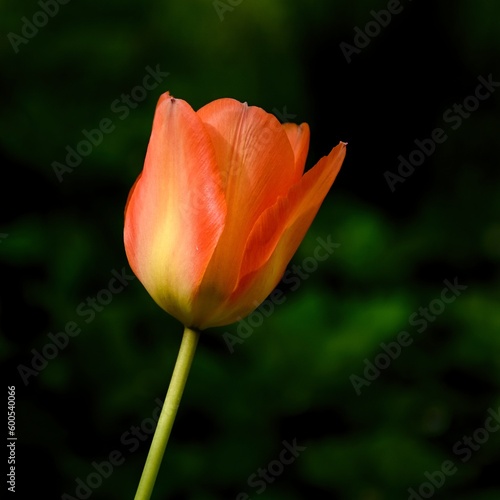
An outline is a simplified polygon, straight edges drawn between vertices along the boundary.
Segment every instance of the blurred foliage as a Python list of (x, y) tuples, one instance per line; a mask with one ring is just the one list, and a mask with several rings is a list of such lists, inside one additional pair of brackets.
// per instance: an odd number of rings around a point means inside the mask
[[(226, 334), (238, 335), (241, 323), (210, 331), (202, 338), (153, 498), (204, 500), (238, 498), (239, 493), (276, 500), (300, 498), (378, 500), (407, 498), (449, 459), (457, 468), (435, 492), (441, 499), (486, 500), (499, 498), (500, 432), (491, 432), (466, 461), (456, 451), (462, 440), (484, 426), (490, 409), (498, 413), (500, 380), (500, 292), (498, 288), (500, 249), (498, 142), (498, 93), (494, 93), (454, 131), (444, 119), (444, 112), (474, 93), (480, 75), (500, 81), (499, 5), (489, 1), (401, 2), (403, 10), (347, 64), (338, 44), (353, 43), (356, 27), (362, 30), (388, 2), (370, 0), (297, 2), (253, 0), (231, 1), (69, 2), (63, 5), (47, 2), (4, 2), (0, 8), (3, 109), (0, 120), (0, 151), (4, 173), (0, 249), (2, 276), (0, 353), (8, 373), (7, 384), (17, 386), (17, 479), (20, 498), (60, 498), (65, 493), (76, 497), (77, 478), (84, 480), (116, 450), (123, 459), (88, 497), (109, 500), (133, 497), (150, 443), (152, 418), (165, 394), (180, 341), (182, 327), (155, 305), (136, 278), (91, 317), (87, 300), (107, 288), (113, 272), (129, 272), (122, 242), (123, 210), (128, 191), (141, 169), (157, 98), (167, 89), (196, 108), (216, 98), (230, 96), (312, 127), (309, 167), (341, 140), (350, 142), (344, 167), (289, 268), (306, 267), (321, 237), (339, 243), (333, 254), (298, 281), (279, 284), (285, 299), (266, 317), (254, 316), (250, 334), (229, 349)], [(446, 130), (448, 139), (392, 193), (383, 175), (416, 148), (414, 140), (428, 138), (437, 126)], [(51, 164), (65, 161), (68, 146), (74, 148), (107, 117), (114, 126), (72, 172), (65, 172), (60, 183)], [(351, 380), (358, 376), (405, 330), (413, 341), (357, 394)], [(278, 458), (286, 440), (307, 448), (260, 493), (248, 479)], [(82, 330), (24, 385), (18, 366), (31, 367), (36, 352), (42, 352), (73, 321)], [(410, 317), (440, 297), (445, 279), (469, 287), (420, 331)], [(143, 82), (148, 67), (169, 74), (120, 113), (114, 104)], [(15, 50), (10, 40), (41, 10), (41, 3), (58, 12)]]

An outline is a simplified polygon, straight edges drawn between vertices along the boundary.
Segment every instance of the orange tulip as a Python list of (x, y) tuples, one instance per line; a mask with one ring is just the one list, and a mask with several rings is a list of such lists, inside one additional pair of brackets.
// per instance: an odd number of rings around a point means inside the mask
[(195, 112), (186, 101), (174, 98), (167, 92), (161, 96), (157, 106), (143, 170), (131, 190), (125, 210), (124, 242), (127, 255), (131, 268), (158, 305), (188, 327), (199, 330), (232, 323), (249, 314), (261, 303), (279, 282), (336, 177), (345, 156), (345, 143), (340, 143), (304, 175), (304, 168), (309, 145), (309, 128), (307, 124), (282, 124), (272, 115), (259, 108), (227, 98), (215, 100)]

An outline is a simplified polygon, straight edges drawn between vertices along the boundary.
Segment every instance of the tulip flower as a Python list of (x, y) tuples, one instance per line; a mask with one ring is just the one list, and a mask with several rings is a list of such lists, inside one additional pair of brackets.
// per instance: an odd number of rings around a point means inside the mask
[(157, 107), (144, 167), (129, 196), (125, 216), (125, 248), (131, 268), (152, 297), (162, 308), (187, 326), (199, 329), (230, 324), (249, 314), (264, 300), (279, 282), (339, 171), (345, 154), (345, 144), (341, 143), (304, 175), (304, 169), (309, 143), (309, 125), (281, 124), (274, 116), (261, 109), (227, 98), (214, 101), (195, 112), (184, 100), (176, 99), (166, 93), (161, 96)]
[[(172, 380), (184, 377), (179, 383), (168, 419), (173, 420), (200, 331), (212, 327), (230, 324), (248, 315), (269, 295), (280, 280), (339, 172), (345, 155), (346, 144), (342, 142), (304, 174), (310, 136), (308, 124), (282, 124), (272, 115), (259, 108), (227, 98), (215, 100), (195, 112), (187, 102), (165, 93), (159, 98), (143, 169), (130, 192), (125, 211), (124, 239), (126, 252), (131, 268), (156, 303), (185, 325), (185, 334)], [(169, 429), (159, 448), (165, 447)], [(135, 498), (149, 498), (145, 492)]]

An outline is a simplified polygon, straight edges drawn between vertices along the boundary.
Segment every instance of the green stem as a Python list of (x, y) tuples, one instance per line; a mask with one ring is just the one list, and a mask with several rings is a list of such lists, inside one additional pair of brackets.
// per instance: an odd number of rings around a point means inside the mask
[(170, 434), (177, 412), (192, 362), (200, 334), (198, 331), (185, 327), (179, 352), (174, 369), (168, 390), (158, 422), (135, 497), (135, 500), (149, 500), (152, 492)]

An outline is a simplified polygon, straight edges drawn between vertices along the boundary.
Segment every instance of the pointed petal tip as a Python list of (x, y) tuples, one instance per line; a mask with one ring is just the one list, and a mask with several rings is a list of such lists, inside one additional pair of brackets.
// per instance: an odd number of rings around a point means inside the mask
[(333, 161), (337, 163), (337, 171), (341, 169), (342, 166), (347, 153), (347, 145), (348, 143), (343, 141), (339, 141), (339, 143), (330, 153), (327, 157), (332, 159)]
[(344, 158), (346, 154), (346, 151), (348, 143), (344, 141), (339, 141), (339, 143), (334, 147), (333, 148), (327, 156), (329, 158), (332, 154), (335, 155), (339, 154)]
[(160, 95), (158, 102), (158, 106), (159, 105), (165, 101), (170, 100), (171, 102), (175, 102), (176, 100), (176, 98), (175, 97), (171, 95), (170, 91), (167, 91)]

